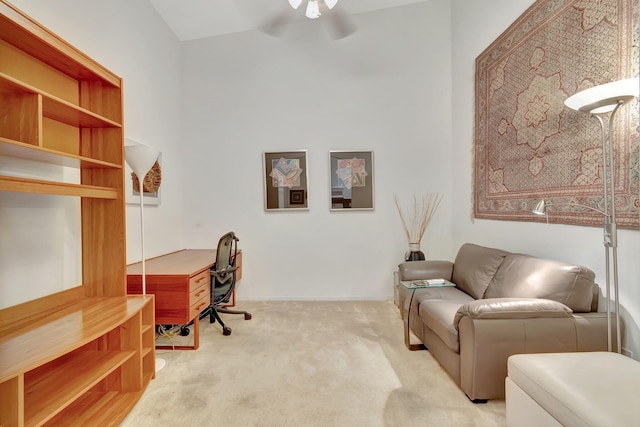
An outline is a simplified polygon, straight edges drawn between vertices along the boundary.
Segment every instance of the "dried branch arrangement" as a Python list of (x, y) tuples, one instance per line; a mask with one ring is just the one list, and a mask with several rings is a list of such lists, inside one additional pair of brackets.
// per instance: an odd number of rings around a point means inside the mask
[(413, 205), (412, 209), (403, 210), (397, 195), (395, 195), (395, 203), (398, 211), (409, 243), (420, 243), (430, 221), (438, 207), (442, 199), (443, 195), (434, 191), (422, 196), (420, 200), (414, 194), (413, 201)]

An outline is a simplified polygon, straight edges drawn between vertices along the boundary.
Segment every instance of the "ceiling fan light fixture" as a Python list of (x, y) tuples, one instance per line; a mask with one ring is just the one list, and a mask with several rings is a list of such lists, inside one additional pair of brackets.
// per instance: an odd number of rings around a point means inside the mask
[(330, 9), (331, 9), (337, 4), (338, 0), (324, 0), (325, 5)]
[(300, 5), (302, 2), (302, 0), (288, 0), (289, 3), (293, 9), (297, 9)]
[(319, 9), (318, 0), (309, 0), (307, 6), (306, 12), (305, 15), (307, 18), (314, 19), (318, 18), (321, 14)]

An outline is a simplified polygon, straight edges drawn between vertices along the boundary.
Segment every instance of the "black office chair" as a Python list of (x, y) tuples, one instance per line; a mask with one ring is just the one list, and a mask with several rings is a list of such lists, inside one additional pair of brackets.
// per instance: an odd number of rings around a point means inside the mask
[(223, 335), (230, 335), (232, 330), (222, 321), (218, 313), (240, 314), (244, 315), (245, 320), (251, 319), (251, 314), (246, 311), (236, 310), (231, 310), (224, 305), (229, 302), (235, 287), (237, 267), (236, 265), (237, 255), (237, 243), (239, 239), (234, 232), (228, 232), (220, 238), (217, 249), (216, 256), (216, 262), (211, 269), (211, 285), (210, 306), (200, 313), (200, 319), (209, 315), (211, 324), (217, 321), (223, 327)]

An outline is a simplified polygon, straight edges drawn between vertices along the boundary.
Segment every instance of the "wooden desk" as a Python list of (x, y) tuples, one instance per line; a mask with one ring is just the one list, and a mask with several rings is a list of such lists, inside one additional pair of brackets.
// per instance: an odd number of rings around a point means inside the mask
[[(146, 274), (146, 293), (155, 295), (155, 324), (186, 324), (194, 320), (194, 347), (175, 347), (195, 349), (199, 348), (199, 313), (210, 305), (210, 267), (215, 264), (216, 250), (209, 250), (186, 249), (146, 260), (145, 264)], [(127, 290), (129, 294), (142, 293), (142, 263), (127, 265)]]

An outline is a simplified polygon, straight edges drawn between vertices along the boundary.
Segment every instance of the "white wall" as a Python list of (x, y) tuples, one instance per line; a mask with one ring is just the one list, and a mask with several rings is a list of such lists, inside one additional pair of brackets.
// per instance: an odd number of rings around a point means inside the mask
[[(112, 0), (108, 1), (60, 0), (10, 0), (13, 4), (124, 79), (125, 135), (163, 151), (164, 176), (161, 207), (145, 209), (147, 255), (152, 256), (181, 248), (180, 212), (182, 200), (180, 196), (182, 161), (179, 156), (181, 149), (180, 109), (181, 105), (180, 70), (180, 44), (147, 0)], [(3, 273), (0, 277), (0, 306), (7, 306), (77, 285), (82, 281), (71, 265), (75, 260), (79, 266), (81, 254), (73, 251), (74, 245), (69, 242), (79, 238), (79, 219), (76, 210), (58, 199), (1, 193), (0, 198), (0, 214), (2, 218), (2, 243), (0, 257)], [(139, 208), (134, 205), (127, 208), (127, 261), (131, 262), (140, 260)], [(47, 256), (34, 257), (34, 250), (38, 249)], [(16, 282), (30, 284), (26, 290), (19, 286), (14, 286)], [(47, 222), (33, 216), (34, 212), (45, 217)], [(10, 266), (15, 266), (15, 273), (7, 272)], [(47, 227), (51, 218), (56, 218), (56, 222)], [(47, 238), (43, 241), (36, 233)], [(40, 241), (40, 246), (31, 244)], [(32, 264), (35, 257), (38, 263)]]
[[(75, 0), (10, 0), (13, 4), (124, 79), (124, 91), (125, 135), (141, 143), (155, 147), (162, 152), (163, 174), (161, 206), (145, 208), (145, 254), (150, 257), (181, 248), (180, 210), (182, 201), (180, 192), (182, 162), (180, 158), (182, 135), (181, 126), (180, 43), (147, 0), (111, 0), (107, 2)], [(140, 261), (139, 207), (130, 204), (127, 208), (127, 263)]]
[[(213, 247), (219, 236), (231, 228), (239, 234), (245, 255), (245, 277), (239, 289), (239, 298), (379, 298), (391, 295), (391, 272), (407, 248), (392, 197), (396, 193), (406, 197), (414, 192), (441, 191), (446, 196), (422, 244), (430, 258), (452, 258), (461, 244), (467, 241), (580, 263), (595, 270), (600, 283), (605, 282), (600, 228), (512, 222), (471, 220), (471, 199), (473, 116), (473, 75), (475, 58), (533, 2), (529, 0), (438, 0), (356, 16), (359, 32), (344, 41), (328, 42), (318, 20), (290, 30), (286, 39), (272, 39), (256, 31), (186, 43), (182, 60), (180, 46), (146, 0), (97, 2), (78, 0), (12, 0), (14, 4), (124, 78), (126, 135), (163, 151), (164, 182), (161, 207), (146, 208), (147, 254), (152, 256), (184, 247)], [(264, 213), (263, 207), (261, 151), (286, 150), (308, 148), (310, 163), (310, 211), (305, 213)], [(328, 149), (374, 150), (376, 163), (376, 208), (374, 212), (328, 212)], [(625, 344), (637, 359), (640, 355), (640, 231), (619, 231), (620, 289), (626, 324)], [(134, 205), (127, 209), (128, 262), (139, 260), (138, 210)], [(2, 291), (12, 286), (2, 279)], [(185, 127), (180, 129), (181, 110)]]
[[(422, 243), (429, 257), (438, 258), (451, 254), (451, 114), (450, 21), (448, 0), (437, 0), (354, 16), (358, 31), (350, 37), (332, 42), (326, 35), (322, 19), (310, 20), (289, 29), (282, 39), (253, 31), (184, 43), (183, 69), (184, 137), (190, 148), (184, 151), (184, 240), (189, 247), (211, 247), (226, 230), (236, 231), (244, 254), (244, 275), (238, 290), (240, 299), (330, 299), (389, 298), (392, 294), (392, 273), (408, 248), (394, 202), (394, 192), (405, 198), (431, 191), (443, 192), (445, 198)], [(307, 148), (309, 163), (309, 212), (264, 212), (263, 202), (262, 151), (284, 151)], [(375, 159), (375, 211), (329, 212), (329, 150), (374, 150)]]
[[(453, 240), (455, 249), (465, 242), (470, 242), (582, 264), (595, 271), (597, 280), (604, 288), (605, 278), (604, 251), (602, 243), (602, 232), (600, 228), (520, 222), (472, 220), (472, 158), (475, 58), (494, 40), (523, 12), (532, 4), (532, 0), (480, 0), (472, 2), (461, 0), (452, 0), (453, 36), (453, 108), (455, 120), (453, 131), (453, 158), (465, 173), (453, 174)], [(633, 358), (640, 359), (640, 334), (639, 330), (640, 314), (640, 231), (619, 230), (619, 262), (620, 302), (622, 306), (626, 331), (623, 343), (633, 354)]]

